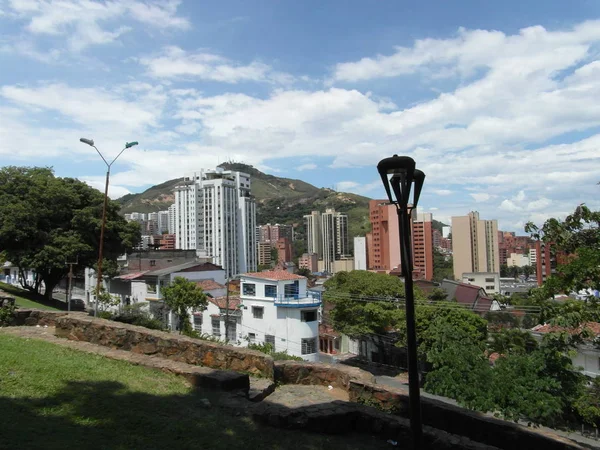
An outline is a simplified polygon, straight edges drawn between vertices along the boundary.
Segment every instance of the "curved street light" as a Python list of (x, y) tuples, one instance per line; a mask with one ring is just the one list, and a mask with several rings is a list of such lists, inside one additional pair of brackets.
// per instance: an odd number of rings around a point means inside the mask
[(137, 141), (126, 143), (124, 147), (114, 159), (109, 164), (107, 161), (95, 145), (93, 139), (80, 138), (80, 142), (84, 143), (94, 148), (103, 160), (107, 167), (104, 198), (101, 228), (100, 234), (99, 251), (97, 276), (96, 291), (96, 299), (94, 307), (94, 316), (97, 317), (98, 307), (98, 297), (100, 293), (102, 274), (103, 246), (105, 226), (106, 222), (106, 214), (108, 199), (108, 193), (110, 170), (112, 165), (126, 149), (127, 149), (139, 144)]
[[(411, 237), (411, 219), (412, 211), (416, 209), (426, 174), (416, 168), (415, 160), (407, 156), (394, 155), (380, 161), (377, 166), (390, 203), (396, 206), (399, 222), (399, 234), (401, 253), (401, 263), (405, 286), (405, 300), (407, 335), (410, 422), (414, 449), (421, 449), (423, 445), (423, 440), (420, 395), (420, 384), (418, 366), (413, 281), (412, 275), (413, 269)], [(413, 184), (414, 188), (412, 203), (410, 196)]]

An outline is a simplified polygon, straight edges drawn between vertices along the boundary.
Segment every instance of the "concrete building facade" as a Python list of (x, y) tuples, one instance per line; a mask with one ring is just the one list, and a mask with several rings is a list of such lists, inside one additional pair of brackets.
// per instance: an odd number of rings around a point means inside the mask
[(433, 218), (431, 213), (417, 213), (413, 215), (412, 229), (413, 259), (413, 272), (416, 278), (430, 281), (433, 280), (433, 227)]
[(208, 255), (213, 257), (215, 263), (223, 267), (228, 277), (250, 270), (256, 270), (257, 262), (257, 252), (255, 236), (256, 224), (256, 204), (251, 192), (250, 176), (244, 173), (219, 169), (215, 170), (204, 170), (185, 176), (183, 182), (175, 188), (175, 222), (177, 249), (196, 249), (205, 251)]
[(367, 241), (366, 237), (354, 237), (354, 270), (367, 270), (368, 265), (367, 258)]
[(497, 220), (480, 220), (478, 212), (474, 211), (465, 216), (456, 216), (452, 217), (452, 239), (454, 274), (455, 279), (460, 280), (463, 273), (491, 272), (499, 273), (500, 267)]

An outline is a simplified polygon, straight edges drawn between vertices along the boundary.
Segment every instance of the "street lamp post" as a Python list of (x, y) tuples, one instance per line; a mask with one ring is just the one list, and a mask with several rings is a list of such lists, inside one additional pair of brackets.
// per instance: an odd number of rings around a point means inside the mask
[[(411, 157), (395, 155), (380, 161), (377, 167), (386, 191), (390, 203), (396, 206), (399, 222), (399, 234), (401, 253), (401, 263), (405, 286), (405, 302), (407, 333), (408, 367), (409, 381), (409, 402), (411, 431), (414, 449), (422, 449), (423, 441), (420, 394), (420, 384), (418, 366), (413, 283), (412, 273), (413, 269), (411, 237), (411, 212), (416, 209), (426, 174), (415, 168), (415, 162)], [(410, 202), (411, 187), (415, 185), (412, 202)]]
[(126, 149), (138, 145), (137, 141), (126, 143), (124, 147), (118, 155), (109, 163), (107, 161), (95, 145), (93, 139), (80, 138), (80, 142), (84, 143), (94, 148), (103, 160), (107, 167), (105, 186), (104, 198), (99, 246), (99, 251), (96, 290), (96, 299), (94, 307), (94, 316), (97, 317), (98, 307), (98, 298), (100, 294), (102, 275), (103, 247), (105, 226), (106, 222), (106, 214), (108, 199), (108, 193), (110, 170), (112, 165)]

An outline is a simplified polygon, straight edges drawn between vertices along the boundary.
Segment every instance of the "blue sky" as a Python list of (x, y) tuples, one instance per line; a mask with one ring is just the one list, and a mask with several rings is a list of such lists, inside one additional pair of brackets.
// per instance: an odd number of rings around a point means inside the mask
[(600, 150), (600, 1), (465, 1), (457, 2), (189, 1), (0, 0), (0, 165), (49, 165), (61, 176), (75, 176), (97, 187), (103, 187), (104, 167), (93, 149), (78, 142), (81, 136), (90, 137), (107, 156), (116, 155), (126, 141), (137, 140), (140, 145), (126, 151), (113, 166), (110, 195), (116, 198), (201, 168), (210, 168), (228, 159), (249, 163), (267, 172), (380, 199), (384, 193), (375, 168), (377, 161), (394, 153), (411, 155), (427, 176), (420, 209), (447, 223), (450, 217), (478, 209), (483, 219), (497, 218), (501, 229), (521, 232), (524, 223), (567, 214), (580, 202), (599, 208)]

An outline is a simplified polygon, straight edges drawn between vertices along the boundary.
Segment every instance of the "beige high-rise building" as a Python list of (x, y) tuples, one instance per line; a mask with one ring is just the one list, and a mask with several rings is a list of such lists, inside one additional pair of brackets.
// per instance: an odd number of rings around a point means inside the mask
[(492, 272), (500, 272), (500, 267), (497, 220), (480, 220), (478, 212), (474, 211), (465, 216), (460, 216), (452, 217), (452, 235), (454, 276), (456, 280), (461, 280), (463, 273)]

